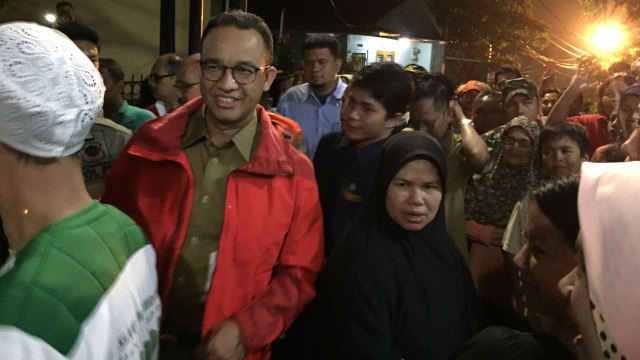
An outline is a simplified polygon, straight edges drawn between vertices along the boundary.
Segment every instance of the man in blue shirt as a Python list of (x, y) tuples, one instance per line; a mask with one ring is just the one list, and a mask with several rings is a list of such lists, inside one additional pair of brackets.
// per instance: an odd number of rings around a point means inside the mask
[(313, 160), (318, 143), (323, 135), (340, 130), (340, 104), (346, 85), (339, 80), (338, 76), (342, 63), (340, 56), (340, 45), (334, 36), (325, 34), (308, 36), (303, 46), (303, 63), (305, 79), (307, 83), (290, 88), (282, 97), (278, 106), (279, 113), (298, 122), (303, 130), (306, 153)]

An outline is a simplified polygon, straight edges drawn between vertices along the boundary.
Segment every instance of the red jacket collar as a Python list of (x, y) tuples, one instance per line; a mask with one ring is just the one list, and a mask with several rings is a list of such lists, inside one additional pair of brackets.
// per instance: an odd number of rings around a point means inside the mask
[[(204, 103), (201, 96), (178, 108), (171, 113), (152, 121), (145, 123), (135, 134), (127, 151), (128, 153), (155, 161), (172, 160), (182, 162), (187, 160), (181, 147), (181, 141), (186, 129), (189, 118), (193, 113), (200, 110)], [(260, 141), (253, 157), (248, 163), (239, 168), (239, 170), (265, 175), (289, 175), (293, 174), (292, 158), (294, 150), (284, 138), (285, 137), (272, 126), (270, 114), (261, 106), (257, 104), (256, 108), (260, 134)]]

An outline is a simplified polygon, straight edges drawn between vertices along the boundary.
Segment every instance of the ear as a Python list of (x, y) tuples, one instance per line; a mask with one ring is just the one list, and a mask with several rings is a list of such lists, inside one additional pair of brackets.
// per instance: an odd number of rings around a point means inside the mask
[(118, 93), (122, 93), (124, 91), (125, 85), (125, 81), (123, 80), (119, 80), (115, 85), (117, 92)]
[(394, 114), (386, 120), (386, 127), (390, 129), (395, 127), (399, 125), (403, 122), (403, 118), (404, 114), (399, 112)]
[(342, 59), (339, 58), (335, 60), (336, 72), (339, 73), (340, 73), (342, 64)]
[(277, 75), (277, 70), (274, 66), (270, 66), (269, 68), (264, 70), (265, 74), (264, 73), (265, 78), (265, 82), (263, 84), (263, 91), (267, 91), (269, 90), (271, 85), (275, 79)]

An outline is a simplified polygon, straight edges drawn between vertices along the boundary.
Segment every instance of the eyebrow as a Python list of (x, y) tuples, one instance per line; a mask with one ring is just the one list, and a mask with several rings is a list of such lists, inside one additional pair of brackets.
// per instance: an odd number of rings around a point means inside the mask
[(369, 100), (363, 100), (361, 101), (351, 95), (350, 95), (348, 99), (351, 102), (358, 104), (369, 106), (375, 108), (376, 104), (372, 102)]
[[(441, 185), (441, 181), (439, 180), (431, 180), (433, 181), (428, 181), (423, 183), (423, 184), (432, 185)], [(401, 177), (397, 177), (392, 180), (394, 181), (402, 181), (413, 184), (414, 182), (410, 180)]]
[[(233, 65), (232, 66), (244, 65), (248, 65), (256, 67), (258, 67), (253, 61), (249, 60), (242, 60), (244, 61), (240, 61)], [(220, 59), (214, 58), (208, 58), (206, 59), (205, 59), (200, 60), (205, 63), (210, 62), (217, 62), (221, 64), (223, 64), (223, 63)]]

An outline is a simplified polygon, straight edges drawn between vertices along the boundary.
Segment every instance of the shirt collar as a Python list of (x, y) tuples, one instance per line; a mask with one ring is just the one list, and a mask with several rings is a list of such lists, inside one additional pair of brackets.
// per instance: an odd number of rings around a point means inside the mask
[[(248, 124), (235, 134), (231, 141), (236, 147), (247, 163), (250, 160), (254, 144), (254, 140), (258, 129), (257, 113), (254, 111), (251, 119)], [(197, 111), (191, 115), (184, 135), (182, 139), (181, 147), (185, 149), (204, 139), (210, 139), (204, 114), (204, 111)]]
[[(339, 76), (336, 80), (337, 84), (334, 90), (328, 97), (332, 97), (336, 99), (341, 99), (343, 93), (347, 85), (343, 83)], [(317, 96), (313, 91), (308, 83), (307, 82), (303, 88), (302, 87), (303, 95), (303, 99), (307, 99), (308, 97), (313, 96), (317, 99)]]
[(124, 114), (125, 113), (128, 106), (128, 102), (125, 100), (123, 100), (123, 102), (121, 106), (117, 112), (118, 113)]

